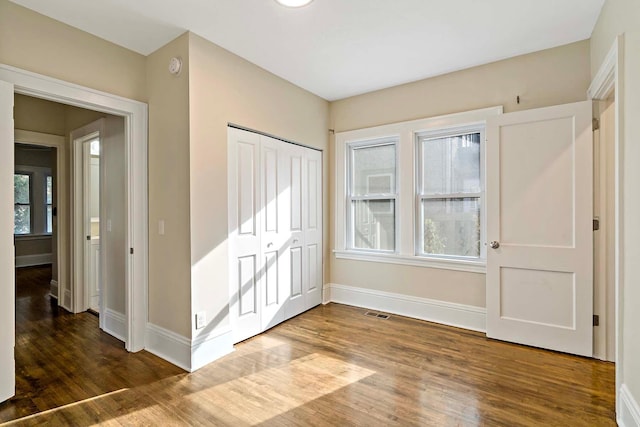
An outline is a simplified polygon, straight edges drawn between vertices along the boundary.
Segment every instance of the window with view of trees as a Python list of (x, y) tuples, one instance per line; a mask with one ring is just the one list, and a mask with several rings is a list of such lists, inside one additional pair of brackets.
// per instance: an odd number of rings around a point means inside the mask
[(479, 258), (481, 254), (481, 208), (482, 188), (481, 165), (481, 131), (474, 131), (444, 135), (417, 135), (417, 150), (419, 154), (418, 187), (419, 210), (420, 214), (418, 227), (421, 254)]
[(485, 273), (486, 269), (485, 171), (484, 164), (485, 131), (487, 120), (502, 114), (502, 107), (497, 106), (447, 115), (340, 132), (336, 133), (335, 219), (334, 254), (337, 259), (377, 262)]
[(363, 143), (351, 144), (349, 148), (350, 166), (350, 179), (348, 195), (348, 204), (350, 211), (350, 248), (380, 251), (395, 251), (396, 229), (396, 141), (374, 141)]
[(31, 233), (31, 178), (29, 174), (17, 173), (14, 176), (14, 234), (18, 235)]

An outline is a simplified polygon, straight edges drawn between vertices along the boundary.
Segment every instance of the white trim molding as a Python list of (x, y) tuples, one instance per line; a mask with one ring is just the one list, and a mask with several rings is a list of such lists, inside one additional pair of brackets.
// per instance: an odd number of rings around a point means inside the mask
[(146, 332), (146, 350), (155, 355), (189, 372), (191, 371), (191, 347), (189, 339), (179, 334), (173, 332), (151, 323), (147, 323)]
[(325, 285), (325, 302), (334, 302), (364, 308), (371, 309), (451, 326), (466, 329), (482, 332), (486, 332), (486, 308), (441, 301), (394, 293), (385, 292), (368, 289), (330, 283)]
[(638, 402), (631, 393), (625, 383), (620, 388), (620, 412), (618, 413), (617, 422), (621, 427), (640, 427), (640, 406)]
[(478, 273), (486, 273), (486, 264), (485, 260), (477, 261), (468, 261), (457, 259), (455, 260), (443, 258), (412, 256), (405, 256), (393, 254), (384, 254), (353, 251), (346, 250), (344, 251), (334, 251), (335, 259), (342, 259), (371, 262), (423, 267)]
[(608, 98), (610, 94), (614, 91), (616, 82), (616, 76), (618, 60), (618, 39), (616, 39), (613, 45), (610, 49), (594, 78), (593, 79), (587, 92), (589, 99), (595, 99), (600, 100)]
[(191, 341), (191, 367), (190, 371), (193, 372), (218, 359), (234, 351), (233, 345), (234, 343), (232, 331), (230, 327), (225, 327), (214, 330), (207, 334), (203, 334)]
[(126, 332), (127, 331), (126, 324), (126, 316), (123, 314), (113, 310), (109, 309), (104, 309), (104, 331), (109, 334), (122, 341), (125, 342)]
[(44, 254), (38, 254), (18, 256), (15, 257), (15, 268), (52, 264), (52, 253), (46, 253)]
[(233, 335), (230, 327), (220, 328), (201, 335), (193, 340), (151, 323), (147, 323), (146, 335), (147, 351), (189, 372), (193, 372), (234, 351), (233, 344)]
[[(126, 181), (127, 195), (127, 232), (126, 247), (130, 253), (127, 257), (126, 266), (126, 289), (125, 298), (126, 312), (128, 317), (125, 346), (128, 351), (135, 352), (145, 348), (147, 309), (148, 275), (148, 166), (147, 158), (148, 136), (148, 107), (145, 103), (111, 94), (0, 63), (0, 80), (13, 84), (15, 93), (26, 95), (124, 117), (125, 123), (125, 139), (127, 166)], [(71, 301), (67, 304), (66, 294), (63, 307), (70, 307)]]

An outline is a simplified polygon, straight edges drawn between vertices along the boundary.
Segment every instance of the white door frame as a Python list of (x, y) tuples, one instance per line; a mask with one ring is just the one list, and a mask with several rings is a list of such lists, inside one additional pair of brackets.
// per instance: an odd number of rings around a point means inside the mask
[(588, 98), (594, 100), (605, 100), (613, 94), (615, 98), (614, 115), (615, 113), (614, 146), (615, 158), (614, 163), (615, 185), (614, 218), (615, 224), (614, 243), (615, 251), (614, 258), (615, 292), (615, 316), (616, 320), (615, 329), (615, 344), (616, 352), (615, 356), (616, 386), (616, 415), (622, 414), (620, 391), (623, 384), (623, 374), (622, 355), (623, 351), (622, 332), (622, 304), (624, 279), (622, 273), (622, 264), (621, 253), (623, 249), (621, 237), (624, 233), (624, 225), (622, 219), (621, 199), (623, 184), (623, 174), (620, 155), (622, 141), (621, 132), (623, 128), (620, 108), (624, 104), (623, 95), (623, 77), (621, 73), (623, 69), (624, 35), (618, 35), (594, 78), (588, 90)]
[(125, 346), (128, 351), (135, 352), (145, 348), (145, 336), (147, 313), (148, 271), (148, 189), (147, 182), (148, 108), (147, 104), (38, 74), (0, 63), (0, 79), (13, 84), (15, 93), (26, 95), (124, 117), (125, 121), (125, 145), (127, 193), (127, 247), (131, 248), (126, 264), (126, 281), (125, 306), (127, 325)]
[(55, 204), (56, 208), (57, 227), (56, 231), (57, 235), (57, 277), (53, 280), (56, 280), (58, 287), (58, 292), (56, 296), (58, 305), (70, 311), (70, 306), (65, 305), (64, 295), (61, 295), (64, 288), (61, 284), (67, 284), (66, 269), (61, 266), (66, 266), (66, 248), (68, 244), (68, 240), (67, 227), (65, 219), (66, 211), (67, 190), (65, 176), (66, 165), (65, 146), (65, 139), (61, 136), (43, 133), (15, 129), (14, 134), (14, 143), (26, 144), (47, 147), (56, 148), (56, 187), (57, 187)]
[[(72, 257), (72, 279), (71, 284), (73, 307), (73, 313), (85, 312), (89, 307), (87, 291), (88, 278), (86, 239), (86, 213), (88, 201), (86, 197), (87, 189), (87, 174), (85, 162), (84, 145), (87, 141), (97, 136), (102, 138), (104, 134), (104, 119), (99, 119), (78, 129), (73, 130), (70, 135), (71, 153), (72, 192), (73, 196), (72, 202), (72, 214), (71, 218), (73, 242)], [(104, 282), (100, 276), (101, 289), (100, 304), (100, 314), (99, 318), (100, 328), (104, 330), (105, 320), (103, 298), (104, 291), (102, 286)], [(104, 265), (102, 258), (100, 265)], [(101, 223), (101, 236), (103, 236)], [(102, 179), (100, 185), (102, 191)], [(100, 254), (103, 259), (104, 253)], [(102, 203), (100, 209), (102, 214)]]

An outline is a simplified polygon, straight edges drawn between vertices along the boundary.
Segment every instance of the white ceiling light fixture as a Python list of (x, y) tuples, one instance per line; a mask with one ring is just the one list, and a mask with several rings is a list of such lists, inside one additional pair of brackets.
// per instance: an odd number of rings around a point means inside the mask
[(284, 6), (294, 8), (302, 7), (307, 5), (311, 3), (313, 0), (276, 0), (277, 3)]

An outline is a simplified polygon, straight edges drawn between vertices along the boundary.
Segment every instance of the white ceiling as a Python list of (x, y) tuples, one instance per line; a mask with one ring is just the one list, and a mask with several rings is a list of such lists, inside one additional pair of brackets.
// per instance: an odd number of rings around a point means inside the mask
[(604, 0), (315, 0), (308, 6), (299, 9), (285, 8), (270, 0), (11, 0), (16, 3), (145, 55), (151, 53), (187, 30), (191, 31), (225, 48), (275, 74), (328, 100), (334, 100), (581, 40), (590, 37)]

